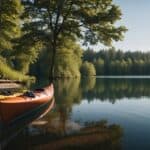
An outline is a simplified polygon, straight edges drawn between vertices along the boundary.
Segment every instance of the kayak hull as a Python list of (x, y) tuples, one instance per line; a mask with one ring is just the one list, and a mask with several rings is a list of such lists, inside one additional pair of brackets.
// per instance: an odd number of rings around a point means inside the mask
[(37, 107), (28, 111), (27, 111), (21, 115), (20, 115), (12, 120), (6, 124), (2, 124), (1, 126), (0, 139), (0, 144), (2, 149), (5, 148), (5, 147), (9, 142), (11, 140), (23, 129), (29, 124), (38, 119), (39, 119), (45, 115), (49, 112), (50, 112), (53, 107), (54, 107), (55, 103), (55, 99), (53, 97), (52, 100)]
[(30, 97), (22, 95), (16, 97), (10, 98), (5, 99), (0, 101), (0, 111), (1, 121), (6, 122), (8, 122), (16, 117), (17, 117), (22, 114), (37, 107), (46, 103), (52, 100), (54, 93), (54, 89), (52, 84), (49, 86), (42, 89), (44, 90), (40, 91), (35, 90), (33, 93), (34, 93), (35, 97)]

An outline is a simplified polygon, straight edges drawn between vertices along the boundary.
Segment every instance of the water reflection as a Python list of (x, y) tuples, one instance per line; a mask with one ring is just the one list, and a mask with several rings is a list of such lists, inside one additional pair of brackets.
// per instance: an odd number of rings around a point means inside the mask
[[(87, 78), (81, 79), (73, 79), (71, 80), (67, 79), (55, 81), (55, 98), (56, 104), (54, 110), (50, 112), (43, 118), (41, 120), (35, 121), (31, 124), (16, 137), (7, 147), (7, 149), (43, 149), (54, 149), (87, 149), (118, 150), (123, 149), (127, 150), (134, 149), (149, 149), (150, 147), (149, 141), (150, 137), (150, 103), (149, 99), (150, 95), (150, 79), (105, 79)], [(43, 81), (43, 83), (39, 83), (39, 85), (45, 85)]]
[[(108, 100), (113, 103), (118, 99), (127, 98), (139, 98), (145, 96), (145, 97), (149, 97), (150, 95), (150, 80), (148, 79), (96, 79), (96, 82), (95, 87), (91, 89), (93, 90), (87, 90), (88, 84), (89, 83), (85, 80), (81, 81), (85, 83), (83, 83), (81, 88), (83, 92), (83, 95), (82, 95), (84, 99), (88, 99), (88, 101), (95, 99), (99, 99), (102, 101)], [(91, 78), (91, 80), (95, 80), (95, 79)], [(95, 83), (95, 81), (92, 82)]]
[(57, 101), (58, 99), (58, 103), (63, 103), (67, 105), (68, 106), (72, 104), (80, 103), (83, 99), (87, 99), (89, 101), (93, 101), (93, 99), (98, 99), (102, 101), (108, 100), (112, 103), (115, 103), (116, 100), (124, 98), (133, 98), (150, 97), (150, 80), (148, 79), (125, 79), (127, 78), (121, 79), (101, 79), (97, 78), (97, 79), (93, 77), (94, 78), (85, 78), (80, 81), (80, 79), (70, 80), (60, 80), (55, 83), (55, 87), (56, 91), (55, 95)]
[[(44, 104), (39, 106), (39, 107), (33, 109), (22, 115), (20, 115), (20, 116), (6, 122), (5, 121), (1, 119), (0, 121), (0, 147), (1, 149), (5, 148), (10, 141), (23, 129), (34, 120), (37, 119), (38, 119), (46, 115), (54, 106), (55, 101), (53, 98), (52, 100)], [(0, 117), (1, 118), (1, 115)]]
[[(28, 127), (28, 129), (21, 133), (7, 148), (7, 149), (11, 149), (12, 147), (18, 149), (27, 149), (46, 150), (51, 149), (55, 150), (74, 149), (91, 149), (114, 150), (118, 150), (122, 149), (121, 144), (121, 140), (123, 132), (120, 126), (118, 125), (108, 125), (106, 121), (103, 121), (95, 123), (91, 123), (86, 126), (82, 127), (78, 125), (75, 123), (68, 121), (67, 120), (65, 126), (66, 128), (66, 133), (64, 130), (64, 125), (61, 125), (65, 122), (58, 121), (58, 120), (57, 116), (50, 115), (50, 117), (48, 114), (47, 122), (48, 123), (44, 125), (32, 124)], [(69, 134), (67, 131), (70, 130)]]

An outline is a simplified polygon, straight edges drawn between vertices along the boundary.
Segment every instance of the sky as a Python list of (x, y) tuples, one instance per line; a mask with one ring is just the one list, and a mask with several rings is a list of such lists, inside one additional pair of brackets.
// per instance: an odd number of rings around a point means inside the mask
[(114, 46), (119, 49), (126, 51), (130, 50), (131, 51), (141, 50), (142, 51), (150, 51), (150, 0), (114, 0), (114, 3), (120, 6), (121, 9), (123, 14), (122, 19), (123, 20), (119, 21), (119, 24), (124, 25), (128, 28), (128, 30), (125, 34), (125, 36), (124, 41), (115, 43), (114, 42)]

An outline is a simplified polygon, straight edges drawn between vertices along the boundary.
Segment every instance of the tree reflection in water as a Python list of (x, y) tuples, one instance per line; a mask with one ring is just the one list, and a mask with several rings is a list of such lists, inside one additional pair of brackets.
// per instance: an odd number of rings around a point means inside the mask
[[(65, 123), (61, 119), (57, 119), (56, 111), (56, 113), (47, 115), (48, 122), (44, 126), (37, 124), (30, 125), (27, 130), (24, 130), (16, 139), (11, 142), (7, 148), (14, 149), (34, 149), (38, 150), (42, 149), (42, 150), (46, 149), (46, 150), (50, 149), (54, 150), (63, 149), (91, 149), (114, 150), (120, 150), (121, 148), (121, 140), (123, 132), (120, 126), (118, 125), (108, 125), (106, 121), (102, 121), (95, 123), (90, 123), (83, 127), (81, 127), (75, 123), (72, 123), (66, 120), (65, 125), (61, 125)], [(64, 132), (68, 130), (67, 127), (71, 127), (70, 128), (70, 132)], [(64, 128), (65, 127), (65, 130), (60, 128)], [(64, 131), (63, 135), (62, 131)], [(73, 129), (76, 128), (76, 130)], [(58, 126), (56, 125), (59, 124)]]
[(100, 120), (99, 122), (93, 122), (91, 121), (80, 124), (80, 119), (78, 123), (71, 119), (72, 109), (75, 105), (80, 105), (81, 101), (86, 99), (87, 101), (91, 102), (95, 99), (102, 101), (108, 101), (114, 103), (118, 100), (120, 100), (125, 97), (130, 98), (134, 97), (139, 98), (144, 96), (149, 97), (150, 95), (149, 88), (150, 90), (150, 80), (136, 79), (103, 79), (89, 78), (85, 78), (80, 81), (80, 79), (75, 79), (71, 80), (69, 79), (59, 80), (55, 82), (55, 96), (56, 106), (53, 112), (51, 112), (46, 116), (45, 116), (41, 122), (35, 122), (27, 128), (27, 130), (22, 131), (20, 135), (9, 144), (8, 149), (13, 147), (17, 149), (21, 148), (22, 149), (54, 149), (88, 149), (117, 150), (122, 149), (122, 145), (121, 140), (123, 136), (123, 131), (120, 125), (116, 124), (111, 125), (109, 122)]
[(93, 99), (97, 99), (101, 101), (106, 101), (106, 100), (112, 103), (115, 103), (116, 100), (124, 98), (140, 98), (144, 96), (146, 97), (150, 97), (150, 91), (149, 93), (150, 85), (150, 80), (146, 79), (109, 79), (101, 79), (97, 78), (96, 81), (94, 88), (91, 89), (93, 90), (89, 90), (87, 91), (86, 89), (88, 85), (85, 84), (88, 83), (85, 79), (81, 81), (84, 82), (82, 88), (82, 96), (83, 98), (89, 100), (87, 101), (92, 101)]

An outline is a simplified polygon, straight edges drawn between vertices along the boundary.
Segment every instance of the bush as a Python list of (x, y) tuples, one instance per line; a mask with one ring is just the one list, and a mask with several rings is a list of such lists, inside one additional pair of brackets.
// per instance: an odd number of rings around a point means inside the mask
[(94, 65), (91, 63), (87, 61), (83, 62), (83, 63), (80, 70), (81, 71), (81, 75), (84, 76), (95, 76), (96, 75), (96, 71)]
[(10, 67), (9, 66), (6, 62), (4, 58), (0, 57), (0, 78), (5, 79), (15, 80), (23, 82), (27, 82), (29, 80), (35, 80), (35, 78), (33, 77), (28, 76), (21, 73), (15, 70)]

